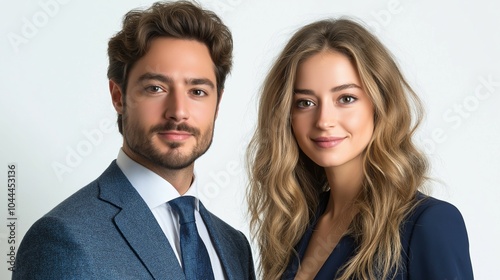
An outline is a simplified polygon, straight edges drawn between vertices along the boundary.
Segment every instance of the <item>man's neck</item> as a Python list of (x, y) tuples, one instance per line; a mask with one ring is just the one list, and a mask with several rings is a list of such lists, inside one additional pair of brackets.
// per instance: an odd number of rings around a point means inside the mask
[(168, 169), (157, 165), (148, 160), (140, 155), (136, 154), (126, 147), (125, 146), (121, 148), (125, 154), (131, 159), (141, 165), (155, 173), (167, 181), (177, 190), (180, 195), (182, 195), (187, 192), (191, 185), (194, 179), (194, 163), (184, 168), (180, 169)]

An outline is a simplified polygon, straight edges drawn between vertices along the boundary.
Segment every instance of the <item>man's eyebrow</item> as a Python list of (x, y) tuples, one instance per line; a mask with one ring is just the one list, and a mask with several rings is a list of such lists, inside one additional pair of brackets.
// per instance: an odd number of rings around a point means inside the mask
[[(139, 83), (146, 80), (156, 80), (166, 84), (173, 83), (173, 79), (169, 77), (164, 75), (155, 73), (148, 72), (143, 74), (138, 78), (138, 83)], [(184, 80), (187, 85), (206, 85), (210, 87), (211, 89), (215, 89), (215, 85), (214, 84), (210, 79), (204, 78), (189, 78)]]
[(191, 85), (205, 85), (209, 86), (212, 90), (215, 89), (215, 85), (214, 84), (210, 79), (202, 78), (192, 78), (186, 80), (186, 84)]
[(143, 74), (138, 78), (137, 82), (139, 83), (146, 80), (155, 80), (159, 81), (163, 83), (171, 83), (172, 81), (172, 79), (170, 77), (160, 74), (148, 72)]
[[(353, 83), (348, 83), (350, 84), (344, 84), (334, 87), (330, 89), (330, 92), (336, 92), (351, 88), (356, 88), (361, 89), (361, 87)], [(295, 90), (294, 88), (294, 93), (297, 94), (313, 95), (313, 91), (306, 89), (300, 89), (296, 88)]]

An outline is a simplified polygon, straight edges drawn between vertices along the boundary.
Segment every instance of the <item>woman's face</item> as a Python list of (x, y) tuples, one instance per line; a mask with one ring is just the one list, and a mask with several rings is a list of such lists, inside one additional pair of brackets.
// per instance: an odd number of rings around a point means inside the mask
[(321, 167), (338, 167), (354, 161), (361, 161), (361, 156), (371, 139), (374, 128), (374, 111), (372, 103), (363, 88), (356, 70), (346, 56), (337, 52), (329, 51), (324, 51), (310, 57), (300, 64), (297, 70), (296, 81), (294, 87), (293, 106), (291, 111), (293, 132), (300, 148), (309, 158)]

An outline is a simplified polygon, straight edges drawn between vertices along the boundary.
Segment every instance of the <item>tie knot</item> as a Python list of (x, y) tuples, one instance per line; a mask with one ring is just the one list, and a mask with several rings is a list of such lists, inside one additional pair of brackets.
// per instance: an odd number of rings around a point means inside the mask
[(182, 196), (168, 202), (170, 205), (179, 216), (179, 224), (183, 224), (191, 222), (195, 222), (194, 211), (195, 201), (195, 197), (191, 196)]

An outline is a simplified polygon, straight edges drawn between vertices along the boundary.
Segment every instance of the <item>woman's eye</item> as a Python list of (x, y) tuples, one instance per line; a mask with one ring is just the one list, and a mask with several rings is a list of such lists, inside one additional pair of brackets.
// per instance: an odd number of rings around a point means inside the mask
[(315, 105), (313, 101), (309, 100), (300, 100), (298, 101), (297, 102), (297, 107), (300, 108), (305, 108), (310, 107)]
[(340, 103), (345, 104), (349, 104), (354, 102), (358, 99), (352, 96), (346, 95), (348, 96), (342, 96), (339, 100)]

